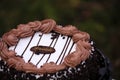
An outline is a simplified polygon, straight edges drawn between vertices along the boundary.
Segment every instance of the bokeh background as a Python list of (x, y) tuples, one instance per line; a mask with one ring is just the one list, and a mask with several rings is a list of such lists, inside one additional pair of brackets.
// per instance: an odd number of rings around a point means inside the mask
[(0, 0), (0, 37), (6, 32), (13, 28), (16, 28), (17, 25), (21, 23), (23, 23), (23, 24), (28, 22), (38, 20), (42, 20), (47, 18), (51, 18), (53, 19), (58, 23), (56, 24), (66, 25), (71, 24), (79, 28), (80, 30), (88, 32), (96, 43), (98, 48), (100, 48), (108, 58), (109, 58), (112, 65), (112, 69), (113, 71), (112, 76), (117, 80), (119, 80), (120, 78), (120, 50), (119, 52), (120, 48), (120, 4), (119, 0)]

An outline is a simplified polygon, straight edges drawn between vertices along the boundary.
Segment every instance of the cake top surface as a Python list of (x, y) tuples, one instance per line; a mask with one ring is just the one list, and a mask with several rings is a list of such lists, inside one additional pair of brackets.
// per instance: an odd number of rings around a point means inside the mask
[(65, 56), (69, 53), (75, 51), (75, 44), (74, 44), (72, 39), (71, 38), (71, 37), (61, 35), (57, 33), (53, 33), (53, 32), (51, 33), (43, 34), (40, 32), (36, 32), (34, 35), (29, 37), (20, 39), (16, 46), (12, 46), (8, 49), (10, 50), (14, 50), (17, 54), (15, 55), (21, 56), (25, 61), (26, 62), (30, 62), (37, 66), (39, 69), (44, 63), (48, 63), (53, 62), (57, 64), (58, 65), (62, 63)]
[(29, 73), (42, 74), (49, 73), (53, 73), (66, 68), (69, 67), (74, 67), (79, 64), (80, 64), (80, 62), (85, 60), (89, 57), (91, 50), (91, 46), (89, 42), (90, 37), (88, 33), (80, 31), (74, 26), (70, 25), (63, 27), (59, 25), (57, 25), (55, 21), (51, 19), (45, 19), (47, 20), (30, 22), (26, 24), (21, 24), (17, 26), (17, 29), (13, 29), (10, 31), (4, 34), (0, 40), (0, 55), (3, 60), (6, 61), (9, 66), (14, 68), (17, 70), (24, 71)]

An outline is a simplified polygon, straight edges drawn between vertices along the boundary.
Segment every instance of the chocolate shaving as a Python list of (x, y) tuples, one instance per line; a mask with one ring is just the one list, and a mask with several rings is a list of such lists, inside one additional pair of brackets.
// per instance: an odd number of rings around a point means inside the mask
[(55, 52), (55, 49), (53, 47), (45, 46), (33, 46), (30, 50), (34, 52), (34, 53), (38, 55), (41, 54), (50, 54)]

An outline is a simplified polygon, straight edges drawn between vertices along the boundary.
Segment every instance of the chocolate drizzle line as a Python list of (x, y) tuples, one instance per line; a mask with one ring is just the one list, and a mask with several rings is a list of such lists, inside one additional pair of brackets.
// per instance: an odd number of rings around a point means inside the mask
[(73, 43), (68, 53), (68, 55), (71, 51), (75, 43), (73, 41)]
[[(43, 55), (37, 63), (36, 66), (39, 64), (45, 55), (44, 53)], [(53, 43), (55, 39), (56, 38), (52, 39), (52, 41), (50, 45), (49, 45), (50, 47)]]
[(61, 56), (62, 55), (67, 44), (69, 39), (69, 37), (67, 37), (67, 39), (62, 51), (59, 57), (56, 62), (56, 64), (57, 64)]
[(24, 54), (31, 42), (35, 34), (34, 32), (34, 34), (31, 38), (28, 44), (25, 49), (21, 55), (22, 58)]
[[(43, 35), (43, 34), (40, 36), (38, 37), (40, 37), (38, 42), (37, 45), (38, 46), (40, 42)], [(29, 60), (28, 61), (29, 63), (34, 55), (34, 52), (33, 52)]]
[(61, 64), (65, 56), (65, 54), (71, 41), (72, 40), (71, 37), (66, 45), (66, 47), (64, 53), (62, 53), (63, 55), (62, 60), (61, 58), (60, 64)]
[[(53, 48), (54, 48), (58, 40), (59, 36), (58, 36), (56, 40), (54, 46), (53, 44)], [(47, 60), (46, 59), (46, 63), (47, 63), (51, 55), (50, 53), (49, 56)]]
[[(15, 51), (18, 45), (18, 43), (17, 43), (14, 48), (14, 52)], [(20, 38), (18, 41), (19, 43)]]

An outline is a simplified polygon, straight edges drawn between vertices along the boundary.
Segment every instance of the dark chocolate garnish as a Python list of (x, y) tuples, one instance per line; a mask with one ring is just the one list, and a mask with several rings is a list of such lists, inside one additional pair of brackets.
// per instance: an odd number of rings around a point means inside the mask
[(34, 53), (39, 55), (40, 54), (50, 54), (55, 52), (55, 49), (53, 47), (45, 46), (33, 46), (30, 50), (34, 52)]
[(63, 36), (62, 39), (65, 39), (65, 36)]
[(39, 35), (40, 38), (42, 35)]
[(60, 34), (55, 32), (50, 35), (52, 36), (51, 39), (55, 39), (59, 37)]

